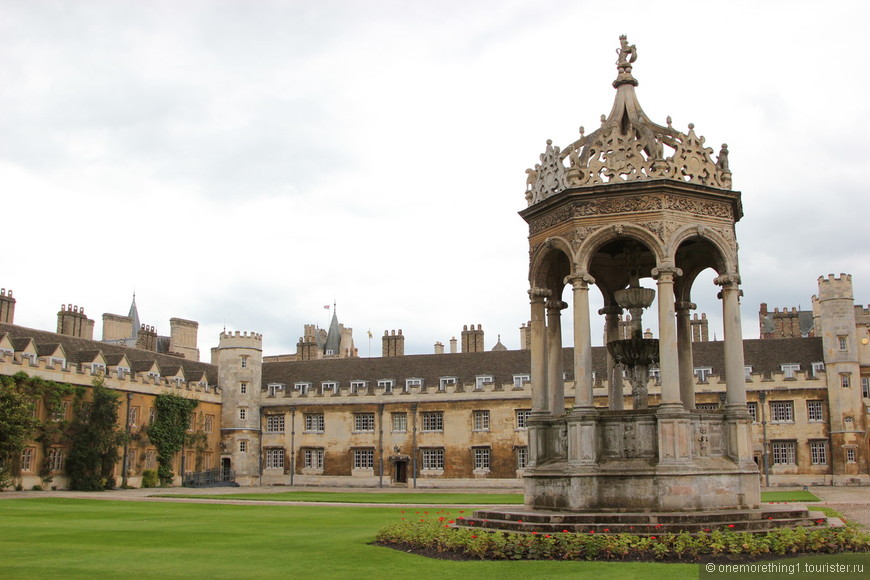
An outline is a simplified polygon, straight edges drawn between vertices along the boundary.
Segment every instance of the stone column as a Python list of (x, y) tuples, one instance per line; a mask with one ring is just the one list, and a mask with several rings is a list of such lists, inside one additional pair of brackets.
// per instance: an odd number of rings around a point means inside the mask
[(741, 320), (739, 306), (739, 298), (742, 292), (739, 288), (740, 279), (738, 274), (726, 274), (716, 278), (714, 282), (722, 287), (720, 294), (723, 304), (724, 350), (726, 381), (726, 410), (730, 407), (742, 407), (745, 411), (746, 403), (745, 368), (743, 348)]
[(589, 310), (589, 285), (595, 282), (594, 278), (587, 273), (566, 276), (565, 281), (573, 286), (574, 330), (574, 359), (575, 405), (567, 421), (567, 444), (568, 460), (574, 469), (592, 469), (598, 462), (598, 438), (597, 415), (593, 398), (592, 357), (592, 346)]
[(680, 397), (684, 408), (688, 410), (695, 409), (694, 376), (692, 345), (692, 333), (690, 315), (690, 310), (697, 308), (696, 304), (686, 301), (680, 301), (675, 303), (676, 313), (678, 356), (679, 371)]
[(679, 411), (683, 410), (680, 393), (679, 369), (675, 312), (674, 276), (682, 276), (682, 272), (679, 268), (667, 267), (657, 267), (652, 270), (652, 275), (657, 281), (658, 295), (657, 293), (659, 326), (659, 364), (661, 380), (661, 403), (659, 407), (659, 411)]
[(561, 310), (567, 308), (568, 304), (560, 300), (553, 299), (546, 301), (547, 319), (546, 339), (547, 343), (547, 396), (550, 416), (561, 418), (565, 413), (564, 376), (562, 353)]
[[(741, 468), (751, 472), (758, 471), (753, 459), (751, 424), (746, 404), (746, 393), (744, 359), (741, 322), (739, 306), (739, 298), (742, 292), (739, 288), (740, 279), (737, 273), (729, 273), (716, 278), (714, 282), (722, 287), (720, 294), (723, 304), (724, 350), (726, 381), (725, 422), (726, 452)], [(758, 503), (758, 482), (754, 475), (750, 475), (746, 488), (746, 503), (750, 505)]]
[(550, 296), (550, 291), (542, 288), (533, 288), (529, 291), (531, 306), (530, 330), (531, 334), (531, 371), (530, 376), (532, 391), (532, 413), (547, 413), (549, 409), (547, 382), (547, 349), (545, 331), (545, 299)]
[[(611, 354), (608, 351), (607, 359), (608, 405), (609, 409), (620, 410), (624, 409), (623, 382), (622, 367), (616, 364)], [(615, 304), (609, 306), (598, 311), (605, 316), (605, 341), (610, 342), (619, 339), (619, 316), (622, 312), (622, 308)]]
[(565, 281), (571, 284), (573, 289), (574, 339), (574, 360), (575, 408), (593, 408), (592, 347), (589, 307), (589, 284), (594, 284), (594, 278), (588, 274), (579, 274), (566, 277)]

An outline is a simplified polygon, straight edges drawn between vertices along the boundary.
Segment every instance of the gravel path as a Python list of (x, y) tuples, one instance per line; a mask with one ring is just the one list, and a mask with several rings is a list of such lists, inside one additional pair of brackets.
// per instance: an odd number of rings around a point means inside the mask
[[(39, 492), (25, 491), (19, 492), (9, 491), (0, 493), (0, 500), (17, 498), (50, 497), (105, 500), (202, 503), (227, 503), (243, 505), (249, 505), (251, 500), (219, 500), (188, 498), (158, 498), (153, 495), (199, 495), (244, 493), (248, 494), (259, 493), (267, 494), (284, 491), (335, 491), (364, 493), (396, 492), (396, 503), (387, 504), (361, 503), (351, 504), (358, 506), (399, 507), (409, 504), (401, 502), (401, 496), (405, 493), (478, 493), (488, 491), (477, 489), (433, 489), (397, 490), (389, 488), (371, 488), (269, 487), (212, 488), (203, 489), (179, 488), (114, 490), (103, 492), (47, 491)], [(849, 520), (870, 528), (870, 487), (810, 487), (810, 491), (822, 500), (817, 504), (808, 504), (811, 510), (813, 505), (822, 505), (827, 506), (841, 513)], [(256, 503), (268, 505), (348, 505), (338, 502), (290, 502), (269, 500)], [(771, 488), (772, 491), (785, 491), (789, 488)], [(413, 505), (426, 505), (421, 502)]]

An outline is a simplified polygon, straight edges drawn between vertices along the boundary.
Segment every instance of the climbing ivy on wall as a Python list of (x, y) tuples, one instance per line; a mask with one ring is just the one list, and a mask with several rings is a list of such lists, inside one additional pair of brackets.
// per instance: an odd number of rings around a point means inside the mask
[(147, 427), (147, 435), (149, 440), (157, 448), (158, 475), (162, 485), (168, 485), (173, 481), (172, 458), (181, 448), (184, 443), (190, 422), (190, 415), (198, 404), (198, 400), (188, 399), (172, 393), (162, 393), (155, 398), (155, 406), (158, 414), (152, 424)]
[(106, 387), (102, 376), (93, 380), (92, 399), (89, 403), (81, 396), (77, 396), (74, 405), (74, 416), (69, 428), (69, 437), (72, 444), (66, 463), (66, 471), (70, 478), (70, 488), (75, 490), (92, 491), (115, 488), (114, 470), (119, 458), (119, 446), (125, 442), (126, 434), (118, 426), (118, 413), (121, 403), (119, 393)]
[[(68, 429), (69, 421), (62, 415), (64, 399), (72, 395), (79, 397), (85, 392), (85, 388), (29, 376), (22, 371), (13, 375), (0, 375), (0, 490), (11, 485), (15, 477), (20, 477), (22, 452), (28, 440), (34, 439), (42, 444), (44, 460), (38, 472), (46, 483), (51, 480), (48, 459), (48, 449), (62, 441)], [(41, 400), (46, 410), (46, 419), (40, 419), (35, 411)]]

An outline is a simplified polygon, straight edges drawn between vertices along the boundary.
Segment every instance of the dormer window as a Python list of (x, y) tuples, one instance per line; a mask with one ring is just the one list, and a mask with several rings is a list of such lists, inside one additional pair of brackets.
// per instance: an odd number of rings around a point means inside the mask
[(116, 370), (118, 378), (122, 380), (128, 375), (130, 374), (130, 368), (126, 367), (123, 367), (119, 366)]
[(91, 373), (93, 374), (97, 374), (99, 373), (104, 374), (106, 369), (105, 370), (105, 365), (104, 365), (100, 363), (92, 363), (91, 366)]
[(357, 394), (360, 390), (364, 390), (366, 387), (366, 381), (350, 381), (350, 394)]
[(795, 379), (795, 373), (800, 370), (800, 364), (792, 363), (787, 364), (782, 364), (781, 367), (784, 377), (784, 379)]
[(276, 397), (278, 392), (284, 390), (284, 385), (279, 383), (273, 383), (268, 385), (268, 397)]
[(328, 391), (336, 392), (337, 390), (337, 383), (335, 382), (330, 381), (328, 382), (322, 382), (322, 390), (323, 392)]
[(527, 374), (519, 374), (513, 376), (513, 384), (514, 384), (513, 388), (516, 390), (522, 390), (526, 384), (530, 383), (530, 376)]
[(475, 378), (475, 390), (478, 391), (483, 390), (484, 385), (493, 384), (493, 377), (490, 375), (480, 375)]
[(301, 395), (307, 395), (310, 388), (311, 384), (306, 382), (299, 382), (294, 384), (294, 390), (299, 391)]
[(393, 389), (394, 383), (393, 379), (382, 379), (384, 380), (379, 380), (377, 384), (378, 388), (383, 388), (385, 394), (391, 394)]
[(442, 392), (446, 391), (446, 387), (449, 385), (456, 385), (457, 380), (456, 377), (441, 377), (439, 381), (439, 391)]
[(64, 367), (66, 362), (64, 358), (55, 357), (51, 357), (50, 362), (51, 366), (58, 366), (62, 369), (66, 368)]
[(181, 377), (174, 377), (173, 379), (177, 388), (181, 388), (185, 380)]
[(708, 378), (712, 373), (712, 367), (698, 367), (694, 369), (694, 373), (697, 378), (698, 382), (703, 383), (708, 382)]
[(409, 392), (412, 387), (419, 389), (422, 385), (423, 381), (419, 378), (410, 378), (405, 380), (405, 385), (404, 392)]

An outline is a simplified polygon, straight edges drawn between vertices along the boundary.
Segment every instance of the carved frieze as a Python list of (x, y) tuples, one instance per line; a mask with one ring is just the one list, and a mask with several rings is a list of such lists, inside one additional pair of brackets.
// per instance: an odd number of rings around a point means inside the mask
[(559, 224), (570, 220), (572, 216), (572, 208), (569, 206), (564, 206), (535, 219), (530, 222), (529, 227), (530, 234), (532, 235), (550, 228)]
[(731, 207), (728, 203), (718, 201), (694, 199), (677, 196), (665, 196), (664, 199), (665, 208), (668, 209), (696, 215), (733, 219), (733, 215)]
[(662, 198), (655, 196), (641, 195), (643, 196), (630, 196), (599, 200), (580, 201), (574, 205), (574, 213), (575, 217), (581, 217), (595, 215), (607, 215), (659, 210), (663, 208)]

